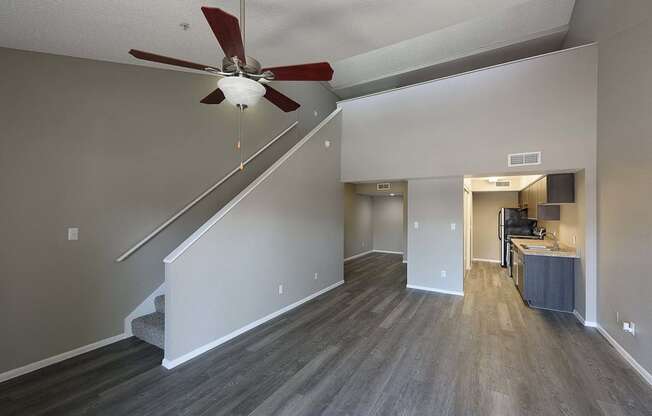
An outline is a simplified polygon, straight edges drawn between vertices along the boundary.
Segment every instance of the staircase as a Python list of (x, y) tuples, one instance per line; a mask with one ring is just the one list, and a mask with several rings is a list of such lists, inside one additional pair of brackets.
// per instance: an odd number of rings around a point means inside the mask
[(134, 336), (146, 342), (156, 346), (164, 350), (165, 317), (165, 295), (159, 295), (154, 300), (155, 308), (155, 312), (137, 318), (131, 321), (132, 332)]

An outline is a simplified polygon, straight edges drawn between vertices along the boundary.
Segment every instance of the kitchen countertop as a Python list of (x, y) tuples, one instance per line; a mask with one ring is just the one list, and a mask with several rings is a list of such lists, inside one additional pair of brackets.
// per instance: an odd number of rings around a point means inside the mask
[(523, 246), (532, 245), (542, 245), (548, 247), (554, 246), (554, 242), (551, 240), (541, 240), (519, 239), (512, 239), (512, 241), (518, 250), (525, 255), (531, 255), (553, 257), (579, 258), (575, 248), (562, 244), (560, 244), (559, 250), (553, 250), (555, 251), (540, 249), (528, 249)]

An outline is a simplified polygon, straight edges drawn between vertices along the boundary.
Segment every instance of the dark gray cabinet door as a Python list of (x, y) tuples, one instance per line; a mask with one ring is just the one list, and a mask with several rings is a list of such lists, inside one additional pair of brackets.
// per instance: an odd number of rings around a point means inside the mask
[(546, 188), (547, 199), (546, 203), (554, 204), (555, 203), (575, 203), (575, 181), (573, 172), (567, 174), (553, 174), (547, 176), (547, 190)]
[(539, 256), (525, 256), (523, 269), (524, 285), (524, 298), (531, 306), (540, 308), (556, 310), (568, 312), (572, 312), (574, 308), (574, 271), (575, 259), (571, 258)]

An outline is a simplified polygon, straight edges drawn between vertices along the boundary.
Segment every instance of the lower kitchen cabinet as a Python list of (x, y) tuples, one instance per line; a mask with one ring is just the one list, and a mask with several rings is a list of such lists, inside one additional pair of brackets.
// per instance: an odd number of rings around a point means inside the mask
[(568, 312), (574, 312), (574, 271), (576, 259), (572, 258), (532, 255), (524, 255), (519, 252), (518, 267), (518, 288), (524, 301), (533, 307)]

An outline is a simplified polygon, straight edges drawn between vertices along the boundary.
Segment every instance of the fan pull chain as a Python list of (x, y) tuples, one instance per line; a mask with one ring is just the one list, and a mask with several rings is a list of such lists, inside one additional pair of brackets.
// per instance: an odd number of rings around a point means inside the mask
[(242, 172), (244, 169), (244, 159), (243, 150), (244, 152), (242, 141), (242, 119), (244, 111), (244, 107), (242, 106), (238, 106), (239, 110), (238, 115), (238, 136), (237, 149), (239, 150), (240, 156), (240, 165), (239, 167)]

